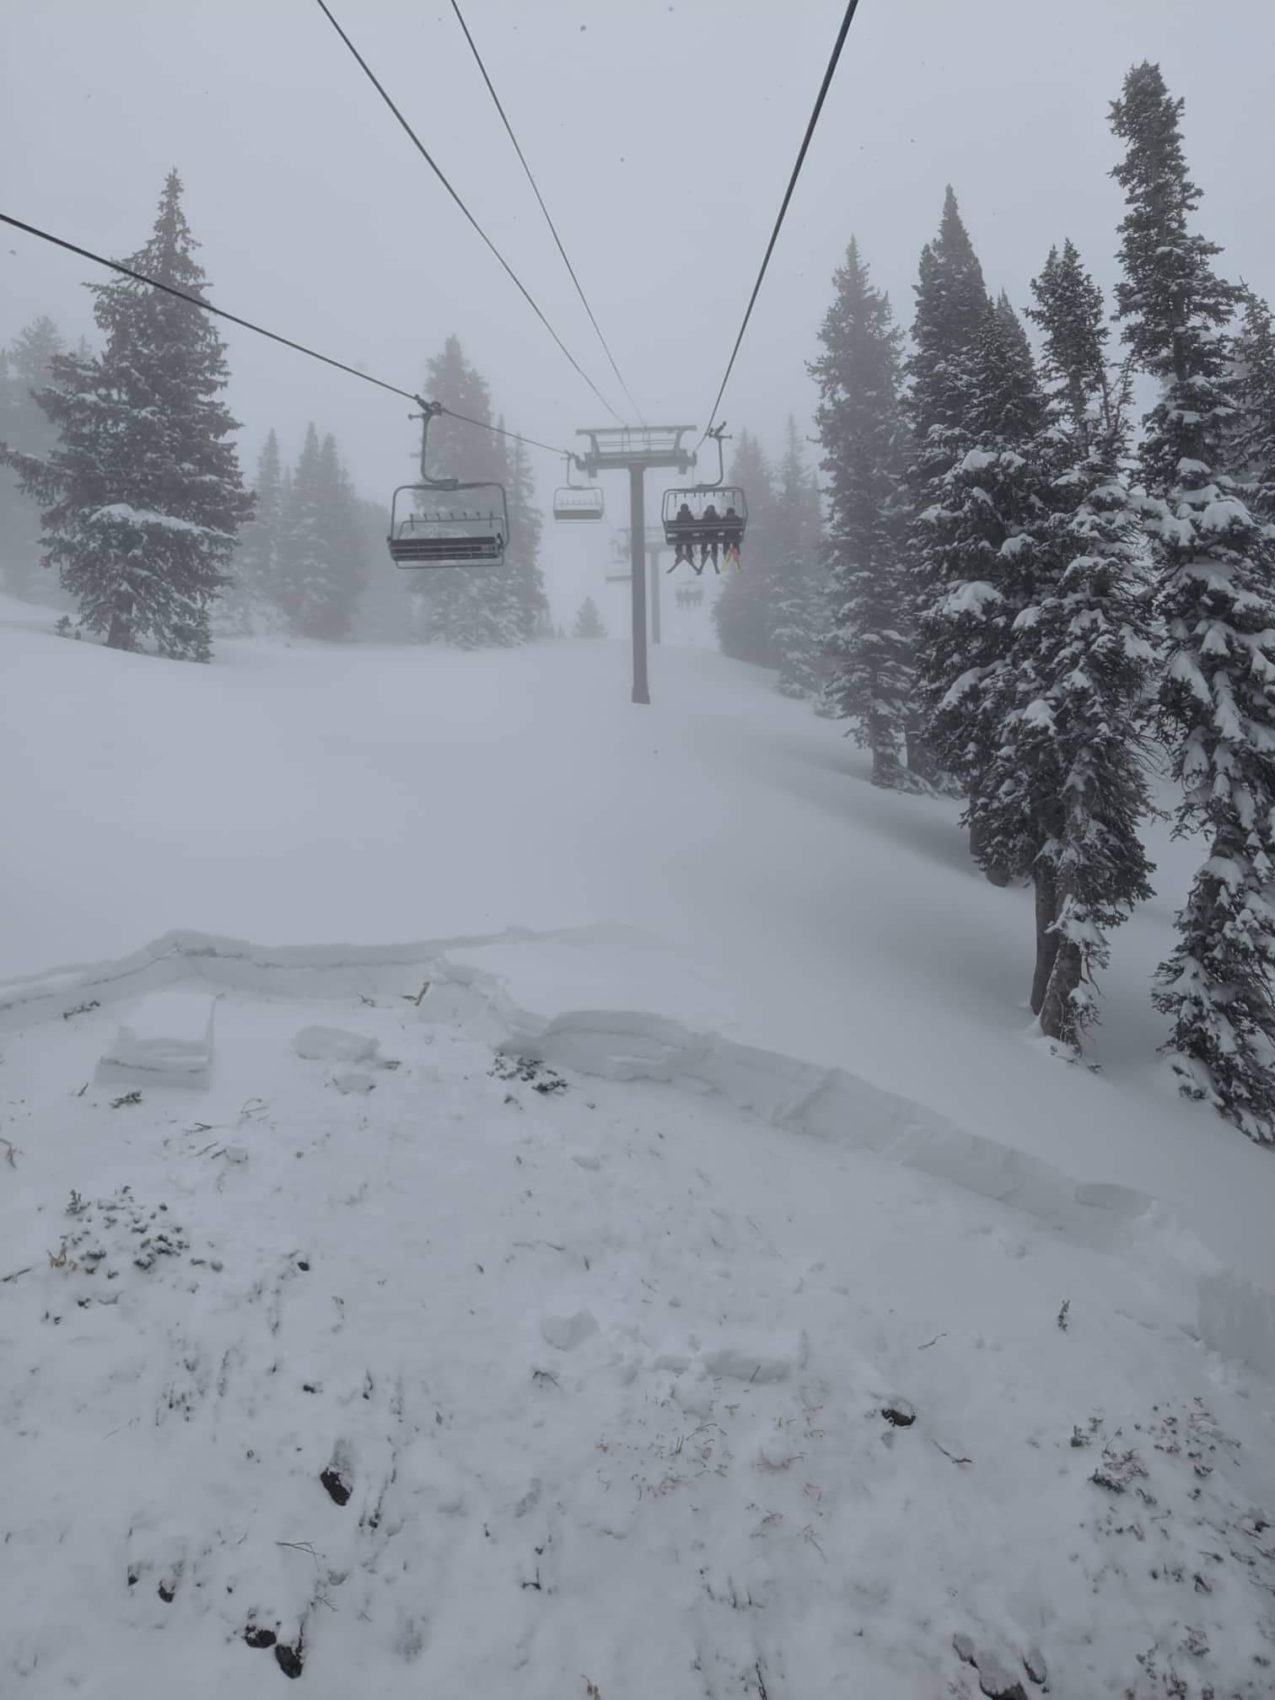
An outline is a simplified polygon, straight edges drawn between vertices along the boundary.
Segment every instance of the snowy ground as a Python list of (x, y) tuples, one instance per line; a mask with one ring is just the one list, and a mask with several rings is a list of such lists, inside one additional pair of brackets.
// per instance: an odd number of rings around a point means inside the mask
[[(1262, 1699), (1275, 1693), (1275, 1245), (1271, 1156), (1174, 1096), (1150, 1058), (1158, 1035), (1144, 996), (1191, 854), (1168, 854), (1163, 892), (1118, 942), (1098, 1075), (1062, 1065), (1026, 1035), (1027, 904), (973, 875), (949, 806), (875, 794), (840, 731), (772, 695), (768, 678), (692, 651), (656, 655), (651, 711), (627, 704), (622, 644), (559, 644), (501, 656), (234, 643), (210, 670), (110, 654), (36, 631), (31, 610), (0, 606), (7, 920), (0, 971), (0, 1227), (0, 1695), (126, 1700), (271, 1692), (298, 1671), (309, 1692), (611, 1700), (1014, 1695), (1108, 1696)], [(146, 1001), (172, 984), (217, 1002), (210, 1083), (181, 1088), (95, 1077), (104, 1054), (195, 1068), (200, 1020), (146, 1051)], [(370, 1062), (298, 1056), (294, 1036), (318, 1022), (379, 1041)]]
[[(629, 704), (624, 643), (561, 643), (502, 653), (225, 642), (212, 669), (113, 654), (48, 635), (49, 613), (0, 598), (0, 793), (6, 805), (3, 863), (11, 903), (0, 943), (0, 977), (123, 955), (174, 927), (271, 943), (385, 942), (624, 922), (676, 948), (677, 967), (607, 995), (814, 1062), (839, 1065), (990, 1137), (1059, 1163), (1073, 1174), (1152, 1191), (1244, 1275), (1275, 1291), (1275, 1165), (1213, 1114), (1182, 1102), (1155, 1053), (1165, 1031), (1147, 996), (1199, 848), (1156, 839), (1160, 895), (1117, 935), (1094, 1054), (1102, 1075), (1060, 1066), (1029, 1033), (1030, 908), (1027, 893), (995, 891), (972, 868), (953, 805), (882, 794), (867, 784), (867, 762), (834, 725), (775, 695), (770, 675), (690, 649), (653, 651), (653, 707)], [(576, 952), (581, 1001), (597, 1002), (603, 991)]]
[[(1036, 1689), (1028, 1665), (1064, 1700), (1124, 1693), (1268, 1696), (1275, 1681), (1275, 1492), (1269, 1388), (1193, 1339), (1194, 1277), (1157, 1232), (1115, 1219), (1096, 1245), (920, 1168), (903, 1153), (853, 1149), (890, 1133), (867, 1106), (830, 1139), (778, 1129), (728, 1101), (766, 1088), (739, 1065), (719, 1092), (522, 1065), (501, 1051), (499, 1009), (435, 962), (345, 970), (321, 1000), (239, 988), (218, 998), (215, 1084), (207, 1091), (92, 1082), (125, 1003), (25, 1027), (7, 1037), (3, 1075), (15, 1166), (0, 1166), (6, 1496), (0, 1518), (0, 1691), (20, 1697), (262, 1694), (297, 1668), (317, 1696), (520, 1695), (526, 1700), (957, 1695)], [(380, 1041), (371, 1063), (301, 1059), (292, 1041), (316, 1021)], [(636, 1044), (594, 1037), (590, 1066), (633, 1073)]]

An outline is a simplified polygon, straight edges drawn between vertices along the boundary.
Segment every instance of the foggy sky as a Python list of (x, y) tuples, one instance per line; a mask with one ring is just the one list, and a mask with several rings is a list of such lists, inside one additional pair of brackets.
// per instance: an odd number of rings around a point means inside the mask
[[(186, 182), (186, 207), (218, 304), (411, 389), (428, 357), (455, 330), (511, 425), (555, 443), (607, 418), (425, 166), (311, 0), (20, 0), (5, 9), (0, 105), (3, 210), (118, 258), (143, 245), (166, 171), (175, 164)], [(777, 446), (789, 410), (808, 428), (815, 397), (804, 368), (851, 232), (908, 324), (918, 251), (937, 226), (945, 182), (953, 181), (990, 284), (1021, 306), (1050, 245), (1070, 234), (1104, 287), (1112, 283), (1121, 195), (1107, 173), (1119, 155), (1105, 116), (1132, 61), (1159, 59), (1171, 90), (1186, 97), (1187, 159), (1205, 195), (1199, 227), (1226, 248), (1221, 270), (1275, 296), (1275, 230), (1268, 182), (1275, 137), (1269, 78), (1275, 47), (1273, 0), (1070, 0), (863, 0), (722, 412)], [(597, 314), (647, 419), (704, 426), (843, 9), (841, 0), (468, 0), (465, 14)], [(599, 387), (626, 410), (449, 7), (440, 0), (333, 0), (333, 9)], [(246, 473), (272, 424), (292, 457), (308, 420), (335, 432), (363, 494), (379, 497), (411, 469), (407, 404), (226, 326)], [(87, 264), (8, 230), (0, 244), (0, 342), (44, 310), (71, 336), (92, 332)], [(558, 474), (552, 460), (535, 457), (542, 500)]]

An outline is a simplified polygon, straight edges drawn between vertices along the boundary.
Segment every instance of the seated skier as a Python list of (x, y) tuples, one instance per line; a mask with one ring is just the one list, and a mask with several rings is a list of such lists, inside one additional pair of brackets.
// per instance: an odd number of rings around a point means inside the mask
[(701, 542), (700, 573), (711, 557), (715, 573), (720, 573), (718, 558), (719, 543), (721, 534), (717, 528), (721, 519), (715, 504), (710, 501), (703, 514), (702, 521), (704, 529)]
[(738, 571), (741, 567), (740, 548), (743, 532), (743, 524), (735, 508), (731, 504), (723, 517), (722, 535), (724, 547), (724, 560), (726, 564), (733, 563)]
[(688, 503), (684, 501), (676, 513), (674, 523), (675, 555), (672, 570), (684, 560), (697, 574), (702, 571), (702, 565), (696, 566), (694, 559), (694, 536), (695, 524), (694, 517)]

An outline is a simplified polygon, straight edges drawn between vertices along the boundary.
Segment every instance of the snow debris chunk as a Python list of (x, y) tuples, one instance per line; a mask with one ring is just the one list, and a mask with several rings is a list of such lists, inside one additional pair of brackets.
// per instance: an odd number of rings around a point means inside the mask
[(680, 1382), (675, 1386), (673, 1395), (675, 1402), (685, 1414), (705, 1420), (711, 1417), (713, 1409), (712, 1391), (708, 1384), (703, 1382), (684, 1383)]
[(215, 999), (211, 994), (167, 990), (146, 996), (131, 1011), (97, 1064), (96, 1078), (99, 1083), (117, 1083), (198, 1086), (207, 1085), (213, 1056), (213, 1023)]
[(375, 1089), (375, 1082), (367, 1073), (356, 1070), (350, 1070), (333, 1076), (333, 1083), (340, 1092), (347, 1095), (369, 1093)]
[(882, 1416), (895, 1427), (911, 1427), (916, 1421), (916, 1409), (908, 1400), (894, 1396), (885, 1403), (881, 1411)]
[(375, 1059), (379, 1048), (379, 1042), (376, 1038), (335, 1027), (316, 1025), (301, 1029), (293, 1038), (293, 1049), (298, 1056), (308, 1060), (351, 1063), (371, 1062)]
[(786, 1471), (803, 1456), (802, 1451), (781, 1433), (771, 1433), (763, 1438), (757, 1449), (756, 1464), (758, 1468), (774, 1472)]
[(540, 1326), (542, 1336), (549, 1345), (564, 1352), (574, 1349), (598, 1330), (598, 1324), (592, 1313), (585, 1308), (570, 1315), (549, 1315), (542, 1318)]
[(758, 1384), (776, 1383), (788, 1379), (794, 1367), (801, 1361), (802, 1355), (800, 1351), (778, 1354), (757, 1351), (735, 1346), (728, 1346), (704, 1354), (703, 1362), (710, 1375), (721, 1378), (738, 1380)]
[(1022, 1685), (1005, 1667), (995, 1654), (980, 1652), (977, 1657), (977, 1666), (980, 1691), (991, 1700), (1029, 1700)]

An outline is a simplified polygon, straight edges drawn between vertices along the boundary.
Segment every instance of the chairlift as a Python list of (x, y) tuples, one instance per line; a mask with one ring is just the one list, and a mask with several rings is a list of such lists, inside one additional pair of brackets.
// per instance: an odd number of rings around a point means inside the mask
[(599, 521), (603, 519), (605, 510), (604, 495), (600, 486), (575, 486), (571, 481), (571, 457), (567, 458), (566, 485), (555, 489), (553, 497), (553, 518), (558, 521)]
[(676, 587), (676, 602), (681, 607), (695, 607), (703, 604), (704, 592), (702, 585), (690, 585), (683, 584)]
[(397, 488), (392, 498), (388, 548), (395, 565), (408, 568), (444, 568), (503, 564), (510, 534), (507, 498), (504, 486), (492, 481), (464, 481), (454, 478), (431, 478), (426, 471), (428, 427), (431, 419), (443, 409), (439, 403), (422, 401), (422, 424), (419, 482)]
[(663, 495), (662, 516), (666, 542), (676, 551), (670, 574), (684, 561), (699, 575), (711, 558), (715, 572), (720, 572), (719, 551), (723, 562), (740, 567), (740, 552), (748, 517), (746, 494), (740, 486), (725, 486), (722, 453), (724, 424), (707, 433), (716, 443), (719, 460), (718, 480), (667, 490)]

